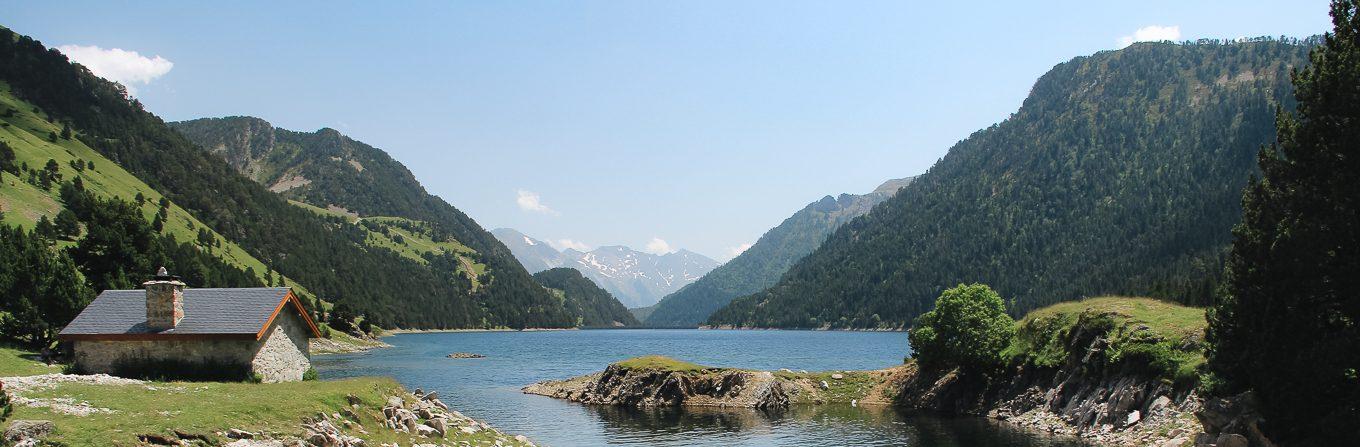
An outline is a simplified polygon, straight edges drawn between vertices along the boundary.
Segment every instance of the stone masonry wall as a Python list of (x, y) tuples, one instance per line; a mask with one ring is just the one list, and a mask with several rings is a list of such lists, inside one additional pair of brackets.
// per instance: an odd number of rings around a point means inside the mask
[(284, 311), (275, 321), (267, 334), (258, 345), (252, 361), (252, 370), (266, 382), (298, 381), (310, 367), (309, 342), (309, 331), (304, 322), (294, 312)]
[(145, 341), (78, 341), (74, 343), (74, 361), (77, 368), (86, 373), (105, 373), (114, 374), (117, 366), (137, 363), (174, 362), (242, 365), (268, 382), (298, 381), (310, 367), (308, 344), (309, 331), (303, 321), (293, 312), (284, 312), (274, 321), (263, 340), (167, 340)]
[(74, 343), (74, 361), (77, 368), (88, 373), (114, 373), (116, 365), (142, 361), (154, 362), (161, 361), (206, 362), (226, 364), (248, 364), (255, 351), (255, 341), (249, 340), (156, 340), (154, 341), (78, 341)]

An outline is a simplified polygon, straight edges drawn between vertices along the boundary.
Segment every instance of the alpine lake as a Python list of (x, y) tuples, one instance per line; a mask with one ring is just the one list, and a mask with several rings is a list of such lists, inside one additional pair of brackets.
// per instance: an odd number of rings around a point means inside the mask
[[(1087, 445), (1078, 440), (1024, 431), (994, 420), (971, 417), (944, 417), (908, 412), (891, 407), (838, 405), (799, 405), (777, 412), (750, 409), (712, 408), (663, 408), (647, 409), (584, 405), (520, 392), (521, 387), (544, 380), (564, 379), (603, 370), (610, 363), (642, 355), (658, 354), (709, 366), (772, 370), (786, 369), (814, 371), (879, 369), (901, 364), (910, 351), (906, 332), (773, 331), (755, 330), (597, 330), (409, 333), (384, 338), (394, 347), (360, 353), (316, 356), (313, 361), (323, 380), (356, 376), (390, 376), (409, 388), (436, 391), (450, 407), (510, 434), (522, 434), (542, 446), (683, 446), (706, 445), (739, 446), (777, 446), (1062, 447)], [(451, 359), (446, 356), (457, 351), (484, 354), (485, 358)]]

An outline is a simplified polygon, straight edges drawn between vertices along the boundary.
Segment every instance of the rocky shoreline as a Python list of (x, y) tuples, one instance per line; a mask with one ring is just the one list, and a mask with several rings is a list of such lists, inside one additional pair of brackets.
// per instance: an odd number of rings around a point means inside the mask
[(1033, 431), (1077, 437), (1102, 445), (1135, 446), (1178, 446), (1190, 444), (1204, 428), (1194, 416), (1203, 403), (1193, 392), (1175, 392), (1174, 388), (1128, 377), (1092, 382), (1068, 379), (1049, 389), (1020, 379), (999, 391), (980, 393), (955, 372), (936, 377), (922, 372), (912, 364), (883, 370), (812, 373), (783, 370), (776, 372), (713, 368), (694, 370), (636, 369), (614, 363), (601, 372), (559, 381), (546, 381), (523, 387), (522, 392), (587, 404), (644, 407), (676, 406), (769, 409), (784, 409), (796, 405), (839, 404), (893, 406), (934, 413), (987, 417)]

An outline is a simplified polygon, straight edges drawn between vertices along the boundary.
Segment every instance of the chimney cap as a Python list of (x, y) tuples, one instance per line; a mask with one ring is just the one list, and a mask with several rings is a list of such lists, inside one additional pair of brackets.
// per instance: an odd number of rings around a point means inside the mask
[(157, 271), (154, 277), (153, 276), (153, 281), (180, 281), (180, 276), (170, 275), (165, 267), (161, 266)]

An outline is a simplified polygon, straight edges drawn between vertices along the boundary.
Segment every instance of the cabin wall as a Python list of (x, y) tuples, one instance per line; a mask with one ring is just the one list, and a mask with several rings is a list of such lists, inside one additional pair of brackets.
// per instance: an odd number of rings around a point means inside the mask
[(310, 366), (309, 339), (310, 332), (304, 321), (293, 312), (285, 311), (278, 316), (258, 345), (252, 357), (252, 370), (266, 382), (299, 381)]
[[(170, 364), (193, 365), (249, 365), (255, 352), (256, 340), (153, 340), (131, 341), (80, 340), (73, 343), (74, 356), (73, 361), (76, 368), (85, 373), (103, 373), (115, 375), (128, 375), (130, 371), (138, 369), (138, 365), (163, 365)], [(176, 376), (178, 372), (166, 370), (166, 376)]]

